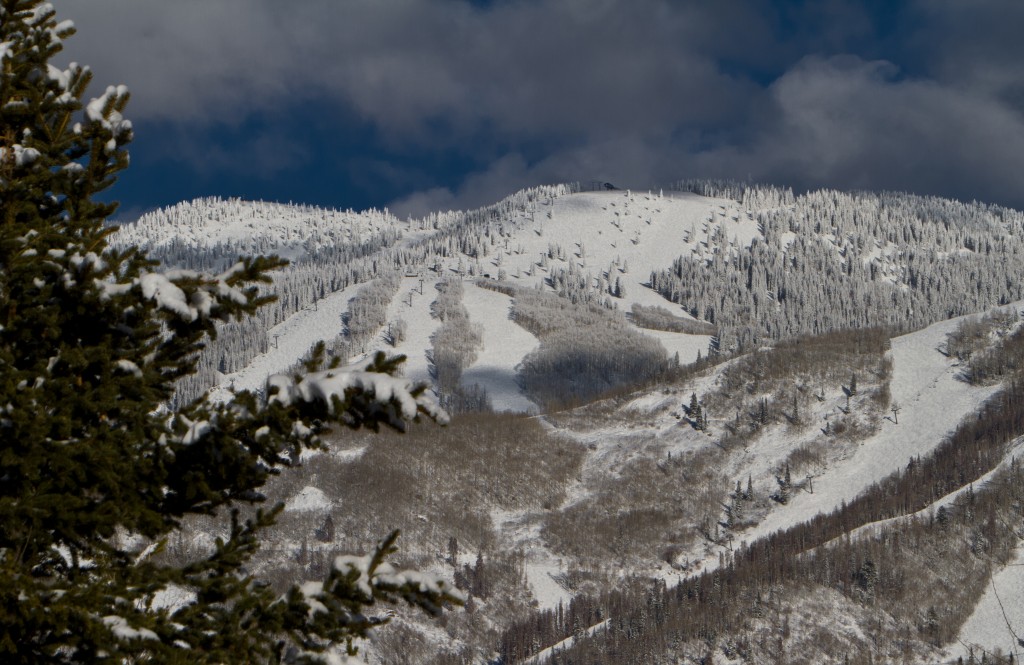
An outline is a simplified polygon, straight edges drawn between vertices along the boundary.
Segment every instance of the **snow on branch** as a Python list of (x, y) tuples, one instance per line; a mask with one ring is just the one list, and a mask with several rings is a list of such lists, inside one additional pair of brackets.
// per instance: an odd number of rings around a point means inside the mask
[(103, 617), (102, 621), (111, 631), (115, 637), (121, 640), (131, 640), (136, 639), (157, 640), (159, 639), (156, 633), (148, 629), (144, 628), (139, 629), (132, 627), (124, 617), (113, 615)]
[(348, 391), (365, 392), (381, 405), (398, 404), (401, 419), (408, 420), (415, 418), (420, 411), (442, 424), (448, 423), (448, 416), (432, 394), (414, 384), (411, 380), (356, 368), (341, 368), (311, 373), (297, 381), (288, 375), (278, 374), (268, 377), (266, 385), (270, 403), (287, 407), (297, 403), (324, 403), (330, 415), (335, 415), (335, 399), (346, 404)]
[(413, 570), (398, 570), (385, 561), (379, 560), (379, 555), (356, 556), (352, 555), (342, 555), (335, 558), (333, 565), (334, 570), (344, 578), (353, 579), (356, 586), (368, 602), (375, 597), (374, 590), (392, 592), (405, 589), (414, 594), (424, 594), (437, 597), (450, 597), (464, 603), (465, 598), (461, 591), (452, 587), (440, 576)]
[(123, 107), (129, 93), (127, 87), (123, 85), (117, 86), (108, 86), (101, 96), (93, 99), (87, 104), (85, 112), (86, 116), (90, 122), (96, 123), (116, 134), (124, 132), (130, 132), (132, 128), (131, 122), (123, 118), (119, 107)]
[[(220, 275), (210, 276), (188, 270), (176, 270), (163, 273), (144, 273), (129, 283), (117, 283), (100, 280), (95, 280), (104, 297), (120, 296), (138, 287), (143, 298), (154, 302), (158, 308), (171, 312), (187, 322), (208, 318), (226, 302), (234, 306), (247, 304), (250, 299), (246, 292), (236, 286), (240, 274), (247, 268), (241, 262)], [(189, 294), (186, 290), (184, 282), (190, 282), (194, 286)]]

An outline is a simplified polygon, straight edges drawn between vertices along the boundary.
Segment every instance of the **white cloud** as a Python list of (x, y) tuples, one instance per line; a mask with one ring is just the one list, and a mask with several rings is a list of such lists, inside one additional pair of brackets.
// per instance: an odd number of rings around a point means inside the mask
[(757, 179), (811, 186), (907, 190), (929, 193), (1023, 201), (1018, 191), (1016, 174), (1024, 168), (1024, 119), (997, 98), (974, 94), (930, 80), (901, 79), (893, 65), (848, 56), (828, 59), (809, 57), (774, 82), (771, 91), (776, 112), (750, 144), (711, 150), (697, 156), (696, 163), (708, 173), (750, 172)]

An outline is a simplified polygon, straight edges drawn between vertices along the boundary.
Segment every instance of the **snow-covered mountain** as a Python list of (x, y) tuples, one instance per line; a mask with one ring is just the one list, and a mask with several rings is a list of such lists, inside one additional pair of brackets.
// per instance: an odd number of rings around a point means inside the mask
[[(228, 325), (203, 354), (200, 374), (179, 388), (179, 400), (262, 387), (268, 375), (294, 366), (319, 341), (347, 361), (381, 350), (406, 355), (405, 374), (434, 387), (451, 410), (542, 414), (540, 419), (466, 415), (475, 444), (463, 450), (458, 421), (449, 434), (421, 434), (450, 453), (424, 451), (416, 461), (387, 457), (388, 445), (338, 440), (327, 453), (309, 458), (305, 478), (280, 485), (287, 518), (272, 552), (306, 552), (325, 515), (333, 516), (344, 545), (357, 547), (382, 529), (400, 525), (414, 554), (472, 588), (489, 629), (458, 618), (444, 636), (412, 617), (399, 616), (395, 634), (417, 643), (425, 662), (482, 662), (500, 652), (544, 661), (562, 628), (541, 639), (536, 616), (528, 629), (516, 624), (532, 611), (555, 610), (581, 595), (635, 589), (637, 578), (671, 586), (709, 571), (732, 571), (743, 548), (852, 504), (891, 474), (941, 454), (943, 441), (990, 400), (1010, 402), (1001, 385), (1012, 378), (1024, 282), (1024, 214), (1009, 209), (906, 195), (819, 191), (796, 197), (786, 189), (690, 181), (674, 188), (637, 191), (556, 186), (523, 190), (488, 208), (400, 221), (384, 211), (356, 212), (206, 198), (151, 213), (115, 234), (115, 243), (143, 246), (164, 264), (213, 270), (248, 253), (278, 253), (292, 260), (270, 287), (280, 299), (253, 320)], [(919, 663), (967, 653), (954, 638), (991, 649), (1000, 644), (990, 625), (995, 606), (1024, 603), (1008, 571), (997, 575), (1000, 598), (974, 588), (979, 614), (936, 615), (943, 632), (916, 638), (905, 657)], [(899, 634), (910, 615), (876, 601), (822, 587), (813, 601), (823, 603), (843, 649)], [(1018, 450), (1012, 445), (977, 479), (965, 472), (953, 487), (897, 519), (849, 522), (864, 542), (945, 509), (961, 510), (963, 486), (982, 491)], [(411, 497), (387, 496), (388, 525), (355, 520), (368, 476), (403, 477), (411, 463), (418, 471), (405, 482)], [(578, 647), (612, 630), (606, 618), (579, 623), (611, 611), (608, 599), (595, 616), (578, 600), (576, 627), (558, 648)], [(773, 648), (715, 639), (716, 663), (766, 659)], [(779, 590), (772, 612), (744, 628), (748, 643), (794, 609), (799, 593)], [(418, 483), (437, 474), (455, 486), (427, 499)], [(801, 629), (779, 649), (810, 648), (811, 631)], [(384, 638), (369, 650), (385, 663), (398, 647)], [(814, 662), (842, 662), (840, 651), (817, 649)], [(487, 569), (509, 589), (502, 595), (487, 586)], [(1007, 562), (1008, 545), (997, 560), (977, 564), (990, 572)], [(485, 642), (489, 631), (503, 632), (502, 645)], [(443, 660), (461, 649), (472, 658)]]
[[(795, 198), (788, 190), (684, 182), (684, 191), (579, 191), (579, 187), (563, 186), (524, 190), (491, 207), (466, 213), (438, 213), (425, 219), (400, 221), (386, 212), (338, 212), (300, 206), (205, 199), (154, 212), (119, 230), (115, 242), (145, 246), (166, 264), (209, 269), (235, 260), (240, 254), (278, 253), (295, 261), (277, 279), (278, 302), (264, 312), (258, 326), (248, 325), (241, 340), (229, 330), (207, 355), (206, 376), (189, 394), (214, 382), (255, 388), (268, 372), (281, 371), (299, 359), (317, 340), (331, 341), (344, 331), (340, 321), (360, 284), (389, 275), (401, 280), (374, 339), (360, 340), (359, 353), (385, 348), (407, 354), (409, 376), (427, 379), (431, 335), (442, 325), (430, 312), (438, 280), (454, 277), (466, 280), (463, 299), (471, 321), (485, 326), (478, 359), (463, 369), (483, 387), (498, 390), (496, 409), (523, 409), (527, 403), (509, 391), (516, 368), (533, 347), (509, 318), (493, 316), (502, 299), (481, 289), (478, 279), (555, 292), (575, 302), (592, 302), (627, 314), (627, 326), (645, 325), (640, 333), (661, 343), (668, 355), (686, 364), (708, 353), (709, 337), (675, 331), (714, 333), (716, 349), (732, 350), (795, 335), (873, 324), (907, 330), (1024, 296), (1024, 218), (1013, 210), (901, 195), (846, 194), (822, 191)], [(389, 343), (387, 329), (402, 320), (409, 338)]]

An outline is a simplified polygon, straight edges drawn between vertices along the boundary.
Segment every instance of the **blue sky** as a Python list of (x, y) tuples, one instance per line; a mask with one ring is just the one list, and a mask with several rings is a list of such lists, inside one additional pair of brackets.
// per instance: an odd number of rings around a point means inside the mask
[(596, 179), (627, 187), (656, 187), (689, 176), (744, 179), (795, 186), (906, 190), (1024, 207), (1024, 42), (1017, 34), (1024, 12), (1019, 0), (816, 1), (480, 0), (56, 0), (55, 7), (79, 27), (62, 58), (89, 64), (95, 72), (94, 95), (109, 83), (127, 83), (133, 95), (127, 114), (137, 127), (130, 168), (113, 191), (125, 216), (201, 195), (236, 196), (347, 208), (388, 207), (402, 215), (488, 204), (525, 185)]

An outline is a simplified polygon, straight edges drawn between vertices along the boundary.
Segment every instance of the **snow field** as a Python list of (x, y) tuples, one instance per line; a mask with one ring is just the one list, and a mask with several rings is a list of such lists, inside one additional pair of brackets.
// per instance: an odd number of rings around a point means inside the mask
[(893, 402), (902, 405), (898, 425), (885, 419), (878, 433), (862, 442), (848, 460), (825, 471), (814, 483), (814, 493), (796, 493), (788, 504), (777, 508), (747, 536), (756, 537), (805, 521), (822, 512), (829, 512), (854, 498), (870, 485), (907, 464), (911, 457), (928, 455), (959, 423), (965, 415), (974, 411), (997, 390), (997, 386), (972, 386), (958, 379), (959, 365), (939, 351), (948, 333), (954, 331), (961, 318), (941, 322), (892, 340), (893, 372), (890, 385)]
[(509, 511), (495, 508), (491, 511), (492, 519), (498, 532), (508, 539), (512, 547), (522, 548), (525, 554), (525, 573), (534, 598), (540, 610), (553, 609), (560, 603), (567, 606), (573, 595), (555, 581), (555, 576), (565, 572), (561, 559), (557, 558), (546, 548), (540, 535), (540, 526), (539, 521), (532, 519), (530, 514), (522, 511)]
[(994, 573), (989, 584), (975, 608), (973, 613), (961, 628), (957, 644), (951, 648), (952, 658), (963, 657), (966, 663), (970, 646), (974, 647), (975, 658), (979, 660), (984, 652), (991, 654), (998, 648), (1005, 654), (1012, 653), (1019, 659), (1024, 653), (1024, 645), (1019, 640), (1024, 637), (1024, 546), (1018, 546), (1015, 558), (1000, 570)]
[(416, 277), (403, 277), (397, 294), (388, 308), (388, 320), (393, 323), (399, 319), (406, 321), (406, 334), (403, 342), (394, 347), (385, 344), (382, 339), (378, 338), (379, 347), (389, 353), (406, 355), (407, 359), (403, 365), (403, 372), (406, 377), (416, 382), (431, 384), (430, 364), (426, 353), (432, 348), (430, 338), (441, 322), (431, 317), (430, 306), (437, 295), (435, 278), (424, 278), (421, 292), (421, 279)]
[[(553, 656), (560, 651), (569, 649), (576, 643), (576, 637), (572, 636), (561, 641), (539, 652), (534, 656), (523, 661), (523, 665), (538, 665), (546, 662)], [(608, 625), (610, 620), (606, 620), (593, 626), (584, 631), (584, 635), (592, 636), (601, 631)]]
[[(621, 280), (626, 293), (618, 306), (627, 312), (633, 303), (649, 306), (661, 306), (684, 318), (692, 318), (681, 308), (644, 285), (653, 269), (665, 269), (679, 256), (688, 252), (701, 253), (709, 233), (714, 233), (724, 221), (729, 237), (746, 246), (759, 234), (756, 222), (740, 211), (737, 202), (677, 192), (662, 195), (645, 192), (608, 191), (604, 192), (586, 192), (558, 198), (550, 203), (540, 203), (533, 214), (532, 233), (520, 233), (513, 242), (524, 250), (521, 254), (511, 253), (501, 256), (502, 268), (511, 276), (516, 268), (525, 271), (553, 244), (561, 246), (567, 255), (567, 261), (551, 260), (552, 267), (565, 267), (573, 260), (583, 273), (589, 272), (596, 276), (618, 260), (619, 266), (609, 277), (610, 281)], [(519, 278), (531, 285), (547, 273), (538, 267), (536, 276)]]
[(1006, 456), (996, 467), (980, 477), (974, 482), (959, 488), (942, 497), (928, 506), (914, 513), (877, 522), (868, 523), (850, 532), (850, 536), (854, 538), (863, 536), (870, 537), (881, 532), (884, 528), (914, 519), (923, 519), (932, 514), (940, 508), (953, 505), (959, 497), (967, 492), (970, 488), (981, 489), (988, 485), (992, 478), (1007, 466), (1013, 458), (1017, 457), (1024, 448), (1024, 437), (1016, 439), (1009, 447)]
[(681, 365), (687, 365), (696, 362), (699, 353), (702, 357), (706, 357), (712, 337), (704, 335), (692, 335), (680, 333), (639, 328), (643, 334), (653, 337), (659, 341), (671, 357), (678, 352)]
[(478, 384), (486, 390), (495, 411), (536, 412), (539, 407), (523, 395), (516, 378), (516, 368), (525, 356), (538, 347), (538, 339), (510, 319), (512, 298), (501, 293), (465, 283), (463, 303), (469, 313), (471, 323), (483, 326), (483, 347), (479, 351), (477, 360), (463, 372), (462, 384), (467, 385)]
[[(262, 390), (267, 376), (287, 370), (320, 341), (329, 343), (343, 333), (342, 315), (347, 311), (349, 302), (364, 284), (355, 284), (345, 289), (331, 294), (317, 302), (316, 308), (306, 308), (268, 331), (270, 350), (256, 357), (244, 370), (223, 376), (219, 387), (212, 392), (213, 399), (228, 400), (231, 386), (236, 390)], [(436, 281), (427, 280), (423, 286), (424, 295), (419, 295), (419, 278), (403, 278), (399, 291), (388, 310), (389, 321), (393, 322), (400, 318), (407, 322), (407, 332), (405, 341), (394, 348), (385, 341), (386, 325), (378, 334), (367, 349), (367, 355), (381, 349), (391, 354), (406, 354), (407, 359), (403, 366), (403, 374), (414, 381), (430, 383), (429, 364), (426, 353), (431, 348), (430, 339), (439, 322), (431, 318), (429, 307), (435, 293), (433, 286)]]

